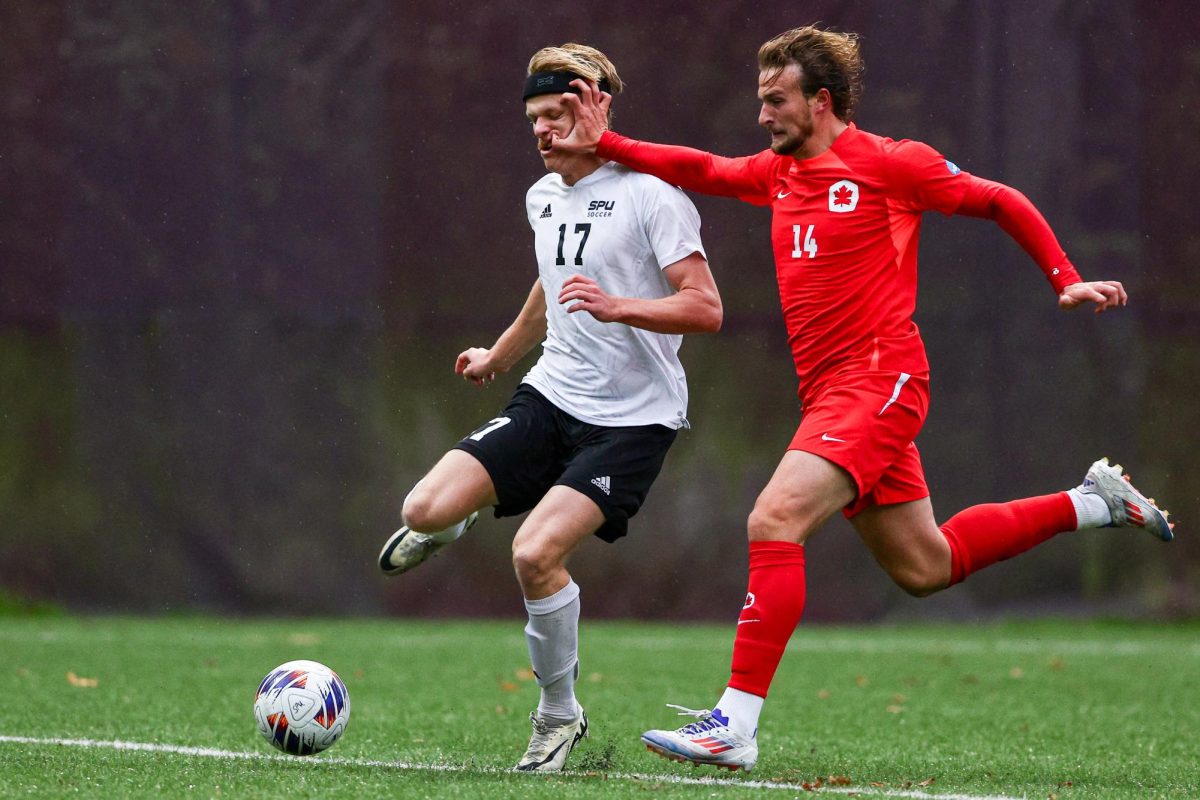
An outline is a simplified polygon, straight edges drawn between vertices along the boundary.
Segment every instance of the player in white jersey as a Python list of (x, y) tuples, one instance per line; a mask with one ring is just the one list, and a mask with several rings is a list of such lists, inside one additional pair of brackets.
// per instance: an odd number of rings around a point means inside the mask
[(683, 333), (716, 332), (722, 323), (722, 305), (699, 237), (699, 214), (680, 189), (589, 155), (565, 154), (550, 145), (570, 133), (575, 121), (563, 95), (579, 77), (596, 82), (614, 95), (623, 87), (614, 67), (602, 52), (580, 44), (538, 50), (530, 61), (523, 100), (547, 173), (527, 193), (527, 211), (534, 234), (539, 276), (517, 318), (490, 348), (471, 348), (458, 355), (454, 371), (478, 386), (486, 385), (541, 343), (543, 352), (502, 412), (456, 444), (410, 492), (403, 504), (404, 525), (388, 540), (378, 560), (384, 573), (399, 574), (414, 567), (471, 527), (481, 509), (492, 506), (497, 517), (529, 512), (512, 542), (513, 562), (529, 615), (525, 630), (530, 656), (541, 694), (528, 747), (516, 770), (555, 773), (587, 730), (587, 719), (573, 691), (578, 673), (579, 590), (564, 566), (570, 553), (593, 533), (609, 543), (625, 535), (628, 520), (640, 507), (679, 428), (687, 426), (687, 386), (677, 353)]

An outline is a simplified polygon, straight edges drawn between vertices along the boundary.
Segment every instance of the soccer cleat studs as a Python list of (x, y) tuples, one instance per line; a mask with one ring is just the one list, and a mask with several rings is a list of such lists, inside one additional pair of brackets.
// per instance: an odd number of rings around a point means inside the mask
[(1159, 507), (1156, 500), (1142, 494), (1133, 486), (1131, 477), (1120, 464), (1110, 464), (1109, 459), (1105, 457), (1095, 462), (1088, 471), (1080, 491), (1097, 495), (1104, 500), (1110, 511), (1112, 527), (1140, 528), (1165, 541), (1173, 540), (1175, 524), (1169, 521), (1169, 512)]

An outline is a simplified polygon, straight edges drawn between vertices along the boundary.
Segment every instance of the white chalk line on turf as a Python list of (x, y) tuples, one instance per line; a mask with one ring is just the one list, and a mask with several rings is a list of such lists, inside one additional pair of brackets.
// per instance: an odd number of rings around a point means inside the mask
[[(510, 774), (509, 770), (446, 764), (428, 764), (322, 756), (315, 758), (297, 758), (283, 755), (209, 748), (111, 740), (48, 738), (0, 735), (0, 744), (20, 744), (38, 746), (54, 746), (173, 754), (193, 757), (236, 760), (278, 762), (294, 765), (330, 765), (386, 768), (400, 770), (456, 773)], [(644, 782), (800, 792), (807, 791), (803, 785), (793, 783), (712, 777), (695, 777), (661, 774), (606, 772), (605, 778)], [(817, 792), (873, 797), (906, 798), (913, 800), (1022, 800), (1018, 798), (1002, 795), (977, 795), (957, 793), (931, 793), (918, 790), (894, 789), (883, 787), (823, 786)]]

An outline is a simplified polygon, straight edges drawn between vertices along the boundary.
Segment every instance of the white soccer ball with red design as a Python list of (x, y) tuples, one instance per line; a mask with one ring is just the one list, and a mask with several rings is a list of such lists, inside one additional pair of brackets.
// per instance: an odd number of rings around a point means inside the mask
[(273, 746), (290, 755), (304, 756), (318, 753), (332, 746), (344, 733), (350, 714), (350, 701), (347, 689), (337, 674), (324, 665), (313, 661), (298, 660), (285, 663), (269, 672), (259, 686), (254, 705), (254, 714), (260, 732)]

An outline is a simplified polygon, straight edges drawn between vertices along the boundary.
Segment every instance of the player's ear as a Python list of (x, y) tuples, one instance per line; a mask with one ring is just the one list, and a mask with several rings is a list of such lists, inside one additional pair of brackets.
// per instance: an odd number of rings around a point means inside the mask
[(832, 98), (831, 94), (827, 88), (822, 87), (809, 99), (813, 110), (824, 109), (828, 109), (832, 108)]

